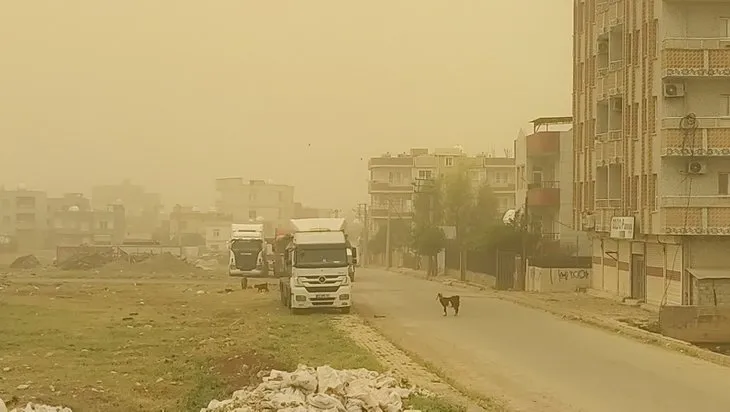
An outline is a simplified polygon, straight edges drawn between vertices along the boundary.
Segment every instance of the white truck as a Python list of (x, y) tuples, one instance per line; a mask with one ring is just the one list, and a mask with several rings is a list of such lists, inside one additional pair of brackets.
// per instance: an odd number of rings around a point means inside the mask
[(231, 237), (229, 241), (229, 276), (241, 277), (241, 285), (243, 289), (248, 287), (248, 277), (267, 277), (269, 272), (268, 245), (265, 239), (263, 224), (231, 224)]
[(337, 218), (313, 218), (311, 219), (294, 219), (290, 222), (295, 229), (285, 253), (286, 277), (280, 278), (281, 302), (294, 313), (307, 309), (322, 308), (335, 308), (349, 314), (352, 305), (350, 268), (352, 261), (348, 252), (350, 248), (345, 236), (345, 220)]

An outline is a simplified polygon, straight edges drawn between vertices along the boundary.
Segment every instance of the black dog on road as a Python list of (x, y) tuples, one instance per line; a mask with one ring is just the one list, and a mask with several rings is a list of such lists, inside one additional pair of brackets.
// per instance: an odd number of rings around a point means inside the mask
[(444, 297), (441, 293), (437, 293), (437, 298), (443, 308), (444, 315), (442, 316), (447, 316), (447, 307), (451, 306), (455, 312), (454, 315), (457, 316), (459, 312), (460, 302), (460, 296), (456, 295), (448, 297)]

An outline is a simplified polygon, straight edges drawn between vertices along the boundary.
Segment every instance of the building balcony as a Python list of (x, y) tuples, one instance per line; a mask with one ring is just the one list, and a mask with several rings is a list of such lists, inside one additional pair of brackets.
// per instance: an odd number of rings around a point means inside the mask
[(405, 167), (410, 168), (414, 166), (414, 162), (413, 157), (407, 156), (405, 157), (378, 157), (369, 159), (368, 166), (369, 168), (380, 167)]
[(617, 198), (613, 198), (609, 199), (596, 199), (595, 201), (595, 205), (596, 209), (610, 209), (619, 208), (621, 205), (621, 199)]
[(661, 56), (663, 77), (730, 77), (730, 39), (722, 38), (671, 38), (663, 40)]
[(596, 34), (599, 36), (607, 35), (613, 30), (624, 23), (624, 0), (616, 0), (608, 2), (600, 3), (595, 6), (596, 24)]
[(383, 182), (369, 181), (369, 194), (378, 193), (412, 193), (414, 190), (414, 186), (408, 183), (403, 183), (395, 184), (387, 182)]
[(617, 134), (611, 135), (612, 132), (605, 135), (609, 136), (614, 138), (606, 141), (597, 139), (594, 144), (595, 152), (594, 158), (597, 166), (605, 166), (611, 164), (618, 164), (623, 162), (623, 151), (622, 142), (620, 139), (622, 132), (618, 131)]
[(692, 131), (686, 131), (680, 127), (683, 118), (676, 117), (674, 118), (662, 118), (661, 123), (661, 156), (730, 156), (730, 118), (724, 117), (696, 117), (697, 128)]
[(390, 209), (390, 214), (388, 212), (388, 206), (382, 205), (373, 205), (370, 209), (370, 217), (373, 219), (387, 219), (389, 215), (391, 219), (410, 219), (412, 215), (412, 211), (410, 208), (392, 207)]
[(544, 182), (530, 184), (528, 189), (526, 202), (529, 207), (560, 207), (560, 194), (559, 183), (556, 181), (542, 181)]
[(542, 131), (531, 134), (525, 137), (526, 151), (526, 157), (537, 157), (559, 155), (560, 149), (560, 132), (556, 131)]
[[(612, 218), (615, 217), (622, 216), (621, 209), (617, 207), (614, 207), (597, 210), (595, 211), (593, 217), (595, 224), (595, 232), (610, 232)], [(600, 200), (596, 200), (597, 204)]]
[[(692, 200), (676, 198), (663, 198), (662, 203), (681, 205), (676, 207), (662, 207), (659, 213), (661, 232), (668, 235), (730, 235), (730, 197), (720, 197), (716, 199), (702, 198), (696, 201), (694, 196)], [(701, 203), (708, 206), (696, 206)], [(687, 204), (692, 205), (687, 208)]]
[(496, 194), (500, 194), (514, 192), (516, 191), (516, 185), (512, 183), (499, 184), (495, 183), (490, 183), (489, 186), (494, 193)]
[(606, 71), (604, 75), (596, 79), (595, 94), (597, 101), (603, 101), (613, 97), (621, 96), (624, 92), (624, 72), (620, 70), (615, 70), (613, 71)]

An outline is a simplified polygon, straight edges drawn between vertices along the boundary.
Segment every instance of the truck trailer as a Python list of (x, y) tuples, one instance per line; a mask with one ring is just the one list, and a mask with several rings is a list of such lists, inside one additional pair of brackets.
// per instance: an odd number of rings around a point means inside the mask
[(352, 306), (350, 268), (352, 261), (351, 255), (348, 251), (352, 252), (345, 236), (345, 220), (336, 218), (314, 218), (310, 219), (292, 219), (294, 230), (286, 250), (284, 260), (286, 275), (280, 279), (281, 302), (294, 313), (307, 309), (324, 308), (334, 308), (348, 314)]

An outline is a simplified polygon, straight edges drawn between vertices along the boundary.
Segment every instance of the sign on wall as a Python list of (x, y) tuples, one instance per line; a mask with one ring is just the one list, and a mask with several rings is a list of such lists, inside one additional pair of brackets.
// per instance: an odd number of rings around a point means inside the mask
[(611, 221), (610, 234), (610, 238), (617, 239), (634, 239), (635, 217), (613, 217)]

